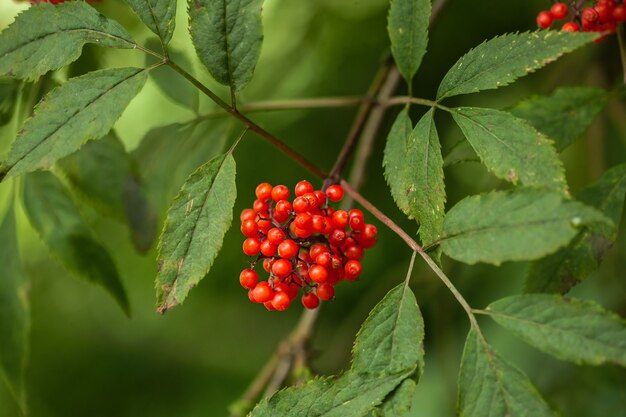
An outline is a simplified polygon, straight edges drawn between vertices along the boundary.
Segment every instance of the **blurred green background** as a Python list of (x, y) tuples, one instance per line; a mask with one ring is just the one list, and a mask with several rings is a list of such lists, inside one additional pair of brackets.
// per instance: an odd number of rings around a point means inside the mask
[[(128, 319), (104, 290), (73, 277), (51, 257), (21, 212), (19, 216), (20, 251), (31, 281), (32, 334), (27, 386), (32, 417), (227, 416), (227, 405), (236, 400), (297, 321), (301, 308), (297, 305), (285, 313), (270, 312), (249, 302), (236, 277), (247, 261), (240, 249), (242, 239), (236, 226), (226, 236), (222, 251), (210, 273), (182, 305), (162, 316), (155, 312), (155, 247), (142, 256), (134, 250), (126, 227), (115, 220), (105, 219), (83, 201), (81, 211), (98, 238), (113, 254), (131, 302), (132, 316)], [(240, 103), (286, 98), (363, 95), (389, 47), (386, 35), (386, 0), (265, 0), (264, 13), (265, 42), (254, 79), (240, 97)], [(370, 310), (385, 293), (404, 278), (411, 251), (398, 238), (381, 226), (379, 245), (366, 254), (363, 276), (358, 283), (338, 285), (336, 301), (324, 304), (313, 342), (312, 370), (330, 375), (347, 367), (353, 337)], [(550, 358), (482, 320), (487, 337), (505, 357), (526, 371), (552, 405), (565, 416), (626, 416), (626, 371), (615, 367), (580, 367)], [(417, 390), (412, 417), (454, 416), (458, 366), (468, 324), (464, 313), (443, 285), (418, 261), (411, 282), (426, 321), (426, 370)], [(440, 79), (459, 56), (482, 41), (505, 32), (534, 30), (536, 12), (549, 6), (547, 1), (533, 1), (451, 0), (430, 35), (429, 50), (414, 82), (415, 95), (432, 99)], [(610, 88), (622, 78), (616, 40), (610, 39), (597, 46), (588, 46), (501, 90), (456, 98), (450, 102), (505, 108), (532, 94), (547, 94), (560, 85), (584, 84)], [(350, 127), (355, 108), (255, 113), (250, 117), (323, 168), (329, 170)], [(614, 99), (585, 136), (563, 153), (572, 192), (595, 180), (606, 168), (626, 160), (626, 104)], [(252, 203), (255, 184), (264, 181), (292, 186), (302, 178), (317, 183), (307, 172), (254, 135), (248, 135), (236, 150), (238, 198), (235, 213)], [(145, 134), (156, 127), (193, 120), (195, 113), (167, 98), (151, 79), (117, 124), (117, 132), (129, 151), (136, 148)], [(495, 299), (521, 291), (526, 263), (507, 263), (499, 268), (483, 265), (469, 267), (444, 259), (445, 270), (473, 306), (480, 309)], [(572, 291), (573, 295), (596, 300), (626, 318), (626, 232), (623, 226), (616, 244), (597, 273)], [(369, 164), (363, 194), (406, 229), (415, 232), (416, 224), (404, 219), (390, 197), (381, 169), (385, 133), (397, 109), (389, 110)], [(503, 185), (477, 163), (465, 163), (445, 169), (449, 207), (465, 196)], [(178, 25), (172, 45), (186, 55), (195, 74), (226, 97), (228, 92), (214, 84), (196, 59), (186, 29), (185, 2), (179, 1)], [(119, 20), (141, 44), (148, 42), (151, 35), (121, 0), (105, 0), (96, 6), (106, 15)], [(230, 142), (240, 127), (222, 118), (208, 121), (197, 134), (215, 143), (213, 153)], [(141, 52), (87, 49), (98, 54), (105, 67), (144, 65)], [(168, 172), (161, 172), (149, 196), (157, 208), (160, 228), (166, 208), (160, 195), (176, 192), (158, 187), (162, 178), (178, 186), (184, 178), (168, 178)], [(445, 154), (462, 136), (457, 128), (443, 115), (437, 122)], [(6, 0), (0, 4), (0, 28), (5, 28), (24, 5)], [(0, 417), (18, 416), (17, 409), (5, 386), (0, 384)], [(0, 129), (0, 154), (5, 153), (18, 128), (14, 122)], [(0, 184), (0, 210), (4, 214), (9, 184)], [(200, 98), (200, 114), (215, 108), (207, 99)], [(176, 129), (154, 133), (177, 139)], [(165, 67), (161, 77), (178, 77)]]

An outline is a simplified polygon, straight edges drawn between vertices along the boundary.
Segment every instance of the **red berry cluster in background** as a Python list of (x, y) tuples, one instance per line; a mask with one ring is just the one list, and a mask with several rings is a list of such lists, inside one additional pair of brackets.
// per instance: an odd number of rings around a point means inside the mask
[[(55, 5), (62, 3), (63, 3), (67, 0), (27, 0), (32, 4), (45, 3), (49, 3)], [(92, 4), (100, 2), (100, 0), (86, 0), (88, 4), (89, 3)]]
[[(268, 310), (286, 310), (302, 289), (301, 303), (308, 309), (316, 309), (322, 300), (331, 300), (334, 296), (334, 286), (343, 280), (355, 281), (362, 272), (361, 260), (365, 249), (372, 247), (377, 241), (377, 229), (374, 225), (365, 223), (362, 211), (356, 208), (349, 211), (333, 209), (327, 203), (342, 201), (344, 189), (338, 184), (329, 186), (325, 192), (316, 189), (307, 181), (300, 181), (295, 187), (295, 198), (290, 202), (290, 190), (284, 185), (273, 186), (268, 183), (260, 183), (256, 189), (256, 198), (252, 207), (243, 210), (240, 217), (242, 233), (246, 236), (243, 246), (243, 252), (254, 259), (249, 267), (240, 273), (240, 284), (249, 291), (248, 295), (251, 301), (264, 304)], [(260, 262), (269, 276), (267, 281), (259, 280), (259, 275), (254, 268)]]
[(562, 2), (554, 3), (549, 11), (541, 11), (537, 16), (537, 23), (540, 28), (547, 28), (551, 26), (555, 20), (562, 20), (566, 19), (570, 20), (563, 24), (561, 30), (571, 32), (585, 31), (588, 32), (602, 32), (606, 35), (615, 33), (617, 25), (626, 21), (626, 7), (623, 3), (623, 0), (595, 0), (590, 7), (586, 7), (584, 2), (576, 1), (569, 4)]

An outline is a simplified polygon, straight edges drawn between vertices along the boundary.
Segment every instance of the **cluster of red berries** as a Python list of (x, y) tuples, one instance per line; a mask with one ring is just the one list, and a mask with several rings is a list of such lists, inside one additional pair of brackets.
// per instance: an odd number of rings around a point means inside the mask
[[(345, 194), (343, 188), (337, 184), (329, 186), (326, 191), (316, 190), (309, 181), (300, 181), (295, 187), (295, 198), (290, 202), (290, 190), (284, 185), (273, 186), (268, 183), (260, 183), (256, 189), (256, 199), (251, 208), (244, 209), (241, 214), (241, 231), (246, 238), (243, 244), (243, 252), (254, 259), (249, 267), (240, 273), (240, 284), (247, 289), (251, 301), (264, 304), (268, 310), (286, 310), (302, 289), (301, 303), (308, 309), (316, 309), (322, 300), (331, 300), (334, 296), (334, 286), (342, 280), (355, 281), (362, 272), (361, 260), (365, 249), (372, 247), (377, 241), (377, 228), (371, 224), (365, 224), (362, 210), (335, 210), (328, 202), (340, 202)], [(270, 273), (267, 281), (260, 280), (254, 268), (261, 260), (264, 271)]]
[(571, 32), (585, 31), (588, 32), (602, 32), (606, 35), (615, 33), (617, 25), (626, 21), (626, 7), (623, 3), (623, 0), (594, 0), (592, 7), (585, 7), (584, 3), (572, 1), (569, 6), (563, 2), (554, 3), (548, 11), (541, 11), (537, 16), (537, 23), (540, 28), (547, 28), (551, 26), (555, 20), (570, 19), (562, 26), (561, 30)]
[[(62, 3), (63, 3), (67, 0), (29, 0), (31, 4), (45, 3), (49, 3), (55, 5)], [(88, 4), (89, 3), (91, 4), (96, 3), (97, 3), (101, 0), (86, 0)]]

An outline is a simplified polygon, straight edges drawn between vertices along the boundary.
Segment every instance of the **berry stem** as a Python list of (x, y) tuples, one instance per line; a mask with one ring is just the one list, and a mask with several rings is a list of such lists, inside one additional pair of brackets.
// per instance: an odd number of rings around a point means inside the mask
[(626, 36), (626, 32), (624, 29), (624, 24), (619, 24), (617, 30), (617, 34), (618, 42), (620, 53), (622, 67), (624, 84), (626, 84), (626, 40), (624, 39)]

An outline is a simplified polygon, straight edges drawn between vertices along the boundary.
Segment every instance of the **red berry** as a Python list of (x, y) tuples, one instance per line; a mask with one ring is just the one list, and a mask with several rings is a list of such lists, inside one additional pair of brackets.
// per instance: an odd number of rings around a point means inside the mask
[(622, 5), (618, 5), (614, 7), (612, 14), (613, 19), (618, 23), (626, 21), (626, 6)]
[(334, 246), (339, 247), (343, 246), (347, 237), (346, 233), (344, 230), (338, 229), (334, 229), (330, 234), (328, 238), (329, 243)]
[(266, 200), (258, 199), (254, 201), (253, 206), (254, 211), (258, 213), (266, 213), (269, 209), (270, 207)]
[(299, 245), (294, 241), (290, 239), (285, 240), (278, 245), (278, 255), (282, 258), (291, 258), (297, 255), (299, 249)]
[(602, 23), (606, 23), (611, 19), (612, 15), (612, 9), (610, 6), (603, 4), (597, 4), (593, 9), (597, 12), (598, 18)]
[(358, 278), (362, 271), (362, 266), (360, 262), (356, 260), (350, 260), (345, 264), (344, 268), (345, 274), (345, 278), (351, 281), (355, 280)]
[(257, 272), (251, 269), (244, 269), (240, 274), (239, 279), (241, 284), (244, 288), (251, 289), (255, 287), (258, 281), (258, 276)]
[(261, 200), (265, 200), (270, 198), (271, 197), (271, 193), (273, 188), (271, 184), (265, 182), (260, 184), (256, 187), (255, 193), (257, 197), (257, 199)]
[(578, 25), (574, 22), (568, 22), (564, 24), (561, 30), (565, 32), (578, 32), (580, 29)]
[(583, 10), (581, 16), (583, 22), (596, 22), (598, 19), (598, 14), (595, 9), (591, 8), (588, 7)]
[(332, 255), (328, 252), (322, 252), (315, 257), (315, 263), (326, 268), (328, 268), (332, 266)]
[(361, 260), (364, 254), (364, 252), (363, 248), (357, 245), (352, 245), (343, 249), (344, 253), (344, 256), (349, 259), (360, 260)]
[(260, 244), (261, 244), (258, 238), (250, 237), (244, 241), (242, 246), (243, 250), (244, 253), (249, 256), (253, 256), (258, 254), (260, 249)]
[(315, 195), (318, 207), (322, 205), (326, 202), (326, 194), (320, 190), (317, 190), (312, 193)]
[(278, 259), (272, 264), (271, 268), (272, 272), (276, 277), (280, 278), (284, 278), (288, 276), (292, 273), (293, 268), (291, 262), (285, 259)]
[(565, 18), (567, 16), (568, 12), (568, 8), (566, 4), (561, 2), (560, 2), (553, 4), (550, 10), (550, 13), (554, 19), (560, 20)]
[(321, 283), (323, 284), (319, 284), (316, 288), (316, 294), (319, 299), (326, 301), (332, 299), (334, 296), (334, 288), (331, 284), (327, 283)]
[(303, 213), (309, 210), (310, 208), (309, 201), (303, 196), (297, 196), (293, 201), (293, 210), (297, 213)]
[(243, 222), (247, 220), (256, 220), (257, 216), (257, 214), (253, 209), (247, 208), (249, 209), (245, 209), (241, 212), (240, 217), (241, 222)]
[(343, 210), (336, 210), (332, 215), (332, 220), (333, 224), (337, 228), (345, 229), (347, 226), (349, 222), (349, 213)]
[(269, 283), (265, 281), (260, 281), (252, 290), (252, 297), (256, 303), (264, 303), (271, 300), (274, 295), (274, 291), (269, 285)]
[(344, 195), (344, 191), (340, 184), (335, 184), (330, 186), (329, 186), (326, 191), (326, 195), (330, 201), (337, 202), (341, 201)]
[(314, 293), (310, 292), (305, 294), (304, 294), (301, 299), (303, 306), (308, 309), (314, 309), (318, 307), (320, 303), (318, 298)]
[(314, 186), (309, 182), (305, 180), (304, 180), (297, 183), (294, 190), (297, 197), (314, 191)]
[(319, 207), (323, 202), (324, 201), (319, 201), (318, 198), (315, 193), (307, 193), (302, 196), (308, 203), (309, 207), (309, 209), (313, 209)]
[(266, 239), (260, 245), (260, 252), (266, 257), (272, 257), (276, 254), (277, 248), (277, 246), (273, 244), (273, 243)]
[(271, 265), (273, 264), (273, 260), (269, 258), (265, 258), (263, 261), (263, 269), (267, 272), (269, 273), (271, 269)]
[(550, 27), (553, 22), (553, 18), (551, 14), (547, 11), (543, 11), (538, 14), (536, 19), (537, 23), (538, 26), (543, 29)]
[(276, 292), (273, 297), (271, 301), (272, 306), (275, 310), (279, 311), (283, 311), (285, 310), (289, 307), (291, 300), (286, 292)]
[(267, 240), (271, 242), (272, 244), (277, 245), (284, 241), (286, 236), (282, 229), (274, 227), (270, 229), (267, 233)]
[(328, 275), (328, 271), (322, 266), (317, 264), (310, 267), (308, 272), (309, 274), (309, 278), (313, 281), (319, 283), (325, 282), (327, 279)]
[(281, 200), (288, 200), (290, 194), (289, 190), (286, 186), (282, 185), (278, 185), (272, 188), (271, 195), (273, 201), (277, 202)]
[(241, 229), (240, 229), (243, 235), (247, 237), (256, 237), (258, 232), (258, 226), (256, 221), (251, 219), (249, 219), (242, 222)]
[(320, 243), (319, 243), (312, 245), (309, 250), (309, 254), (312, 259), (316, 259), (321, 253), (328, 253), (328, 248), (324, 245)]

